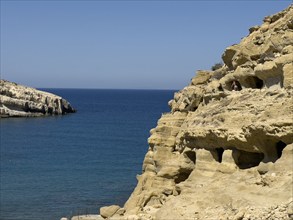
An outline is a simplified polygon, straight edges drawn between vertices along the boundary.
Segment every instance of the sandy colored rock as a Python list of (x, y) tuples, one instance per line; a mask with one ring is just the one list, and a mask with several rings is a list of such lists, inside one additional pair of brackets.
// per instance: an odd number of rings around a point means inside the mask
[[(293, 216), (292, 206), (293, 196), (293, 141), (292, 62), (293, 28), (292, 30), (293, 5), (283, 11), (274, 15), (266, 17), (262, 25), (251, 28), (248, 36), (242, 39), (240, 43), (227, 48), (222, 57), (225, 65), (214, 71), (199, 71), (190, 84), (174, 95), (174, 99), (168, 102), (171, 109), (170, 113), (163, 114), (159, 120), (156, 128), (151, 130), (151, 135), (148, 140), (149, 148), (143, 163), (143, 173), (137, 177), (138, 183), (134, 191), (124, 206), (123, 214), (114, 215), (109, 219), (132, 219), (185, 220), (190, 219), (207, 220), (222, 219), (239, 220), (258, 219), (256, 220), (279, 219), (290, 220)], [(237, 84), (237, 89), (232, 89), (233, 82)]]
[(209, 71), (197, 71), (196, 73), (196, 77), (193, 78), (191, 82), (192, 85), (198, 85), (207, 83), (208, 81), (211, 77), (211, 72)]
[(80, 216), (75, 216), (70, 219), (72, 220), (104, 220), (104, 218), (99, 215), (78, 215)]
[(101, 207), (100, 210), (100, 215), (104, 218), (108, 218), (114, 215), (120, 208), (118, 205), (112, 205), (110, 206)]
[(291, 63), (289, 63), (283, 66), (284, 87), (286, 88), (290, 88), (289, 87), (293, 88), (293, 64)]

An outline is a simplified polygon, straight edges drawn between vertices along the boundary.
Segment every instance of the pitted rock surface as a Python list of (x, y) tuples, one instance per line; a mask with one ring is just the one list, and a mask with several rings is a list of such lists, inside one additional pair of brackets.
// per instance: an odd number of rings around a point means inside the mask
[(137, 177), (138, 183), (134, 191), (123, 208), (123, 212), (114, 214), (110, 219), (129, 219), (186, 220), (193, 219), (204, 220), (209, 219), (214, 220), (282, 219), (286, 220), (293, 219), (293, 102), (292, 98), (293, 78), (293, 7), (291, 4), (288, 8), (274, 15), (266, 17), (262, 25), (252, 27), (248, 36), (242, 39), (240, 43), (229, 47), (225, 50), (222, 57), (224, 65), (215, 71), (199, 71), (190, 84), (174, 95), (174, 99), (169, 102), (171, 111), (162, 115), (158, 122), (157, 127), (151, 130), (151, 135), (148, 140), (149, 148), (144, 160), (142, 174)]

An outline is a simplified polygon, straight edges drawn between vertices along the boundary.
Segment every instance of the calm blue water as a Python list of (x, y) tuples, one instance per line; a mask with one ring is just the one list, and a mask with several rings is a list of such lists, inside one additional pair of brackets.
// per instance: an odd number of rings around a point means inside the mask
[(67, 99), (79, 112), (64, 116), (33, 118), (13, 118), (0, 120), (1, 130), (1, 193), (0, 220), (58, 220), (63, 217), (79, 214), (97, 213), (100, 206), (115, 204), (123, 205), (136, 185), (136, 174), (140, 174), (143, 159), (148, 147), (147, 140), (151, 128), (155, 127), (161, 113), (169, 111), (167, 103), (173, 96), (174, 91), (138, 90), (90, 90), (68, 89), (45, 89)]

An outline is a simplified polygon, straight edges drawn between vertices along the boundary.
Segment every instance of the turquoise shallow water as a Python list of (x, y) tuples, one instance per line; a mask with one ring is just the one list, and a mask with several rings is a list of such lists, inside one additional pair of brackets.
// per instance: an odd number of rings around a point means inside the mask
[(0, 123), (1, 127), (1, 191), (0, 220), (58, 220), (62, 217), (79, 214), (97, 213), (100, 206), (115, 204), (123, 205), (136, 185), (136, 174), (140, 174), (143, 159), (148, 147), (147, 140), (151, 128), (155, 127), (161, 113), (169, 111), (167, 103), (173, 96), (174, 91), (146, 90), (94, 90), (72, 89), (44, 89), (67, 99), (79, 112), (63, 116), (35, 118), (19, 118), (1, 119)]

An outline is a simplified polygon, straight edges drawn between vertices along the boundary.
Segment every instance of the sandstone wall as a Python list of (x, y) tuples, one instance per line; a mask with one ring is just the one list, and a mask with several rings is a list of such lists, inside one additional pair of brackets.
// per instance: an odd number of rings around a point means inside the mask
[(293, 172), (293, 102), (292, 98), (293, 74), (293, 5), (281, 12), (265, 18), (263, 25), (252, 27), (249, 35), (238, 44), (228, 47), (222, 57), (224, 64), (221, 68), (214, 71), (198, 71), (189, 85), (174, 95), (174, 99), (169, 102), (171, 112), (162, 115), (156, 128), (151, 130), (151, 135), (148, 140), (149, 148), (143, 163), (143, 173), (137, 177), (139, 183), (123, 208), (104, 207), (101, 211), (101, 215), (105, 218), (114, 219), (216, 219), (293, 219)]
[[(250, 28), (250, 34), (242, 40), (239, 44), (228, 47), (222, 55), (224, 66), (214, 71), (198, 71), (190, 84), (174, 95), (174, 99), (169, 102), (171, 111), (162, 115), (158, 122), (157, 127), (150, 131), (151, 135), (148, 140), (149, 148), (143, 163), (142, 174), (137, 176), (138, 184), (123, 208), (114, 205), (100, 209), (100, 215), (92, 219), (128, 219), (187, 220), (191, 219), (210, 220), (230, 219), (235, 220), (258, 220), (293, 219), (293, 102), (292, 98), (293, 88), (293, 7), (291, 4), (287, 9), (274, 15), (266, 17), (262, 25)], [(89, 218), (83, 216), (85, 220)]]

